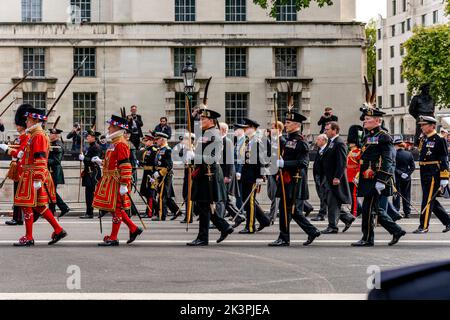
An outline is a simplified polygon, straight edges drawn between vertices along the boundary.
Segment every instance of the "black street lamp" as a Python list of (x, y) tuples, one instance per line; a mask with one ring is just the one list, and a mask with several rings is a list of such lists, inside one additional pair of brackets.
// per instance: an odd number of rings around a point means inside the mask
[(182, 71), (183, 76), (185, 93), (190, 96), (194, 91), (197, 69), (192, 63), (190, 57), (187, 57), (187, 59), (184, 67)]

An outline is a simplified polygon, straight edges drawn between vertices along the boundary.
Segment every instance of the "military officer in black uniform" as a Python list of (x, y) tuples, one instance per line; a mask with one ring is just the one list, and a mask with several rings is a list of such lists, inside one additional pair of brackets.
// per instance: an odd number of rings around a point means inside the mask
[(65, 183), (64, 179), (64, 175), (61, 163), (63, 158), (64, 152), (64, 147), (60, 135), (63, 131), (54, 127), (49, 130), (50, 134), (49, 136), (51, 149), (49, 153), (48, 160), (48, 167), (52, 177), (55, 187), (56, 199), (56, 203), (50, 203), (49, 208), (54, 214), (57, 206), (61, 211), (60, 217), (61, 217), (68, 213), (70, 209), (66, 203), (61, 198), (57, 191), (57, 186)]
[(398, 212), (400, 209), (400, 203), (402, 199), (404, 217), (407, 218), (409, 217), (411, 210), (410, 206), (411, 198), (411, 176), (415, 170), (415, 163), (413, 155), (410, 151), (405, 150), (405, 145), (403, 141), (402, 136), (394, 140), (394, 145), (396, 149), (396, 153), (395, 180), (397, 192), (401, 195), (394, 195), (393, 205)]
[(235, 230), (225, 221), (222, 216), (215, 213), (215, 203), (226, 201), (227, 196), (222, 171), (219, 164), (223, 146), (221, 136), (218, 127), (217, 120), (221, 114), (209, 109), (202, 109), (200, 115), (200, 123), (202, 134), (197, 140), (195, 149), (195, 153), (192, 151), (187, 151), (186, 161), (194, 161), (194, 168), (192, 174), (192, 199), (195, 203), (195, 209), (200, 216), (199, 231), (197, 238), (186, 245), (191, 246), (203, 246), (208, 245), (210, 220), (222, 234), (216, 242), (219, 243)]
[(364, 197), (362, 209), (362, 230), (363, 236), (361, 240), (352, 244), (352, 246), (361, 247), (374, 246), (374, 234), (375, 218), (394, 237), (388, 245), (395, 245), (399, 239), (407, 233), (387, 215), (387, 198), (392, 195), (392, 189), (395, 161), (395, 153), (391, 136), (381, 128), (382, 118), (385, 113), (375, 108), (362, 108), (364, 119), (363, 124), (366, 134), (363, 140), (362, 154), (361, 155), (357, 197)]
[[(280, 233), (277, 240), (269, 244), (269, 246), (289, 246), (290, 242), (290, 233), (289, 226), (292, 219), (309, 235), (307, 241), (303, 243), (305, 246), (310, 244), (321, 234), (319, 230), (310, 223), (306, 217), (302, 214), (303, 202), (308, 198), (307, 187), (307, 178), (306, 173), (308, 169), (309, 159), (309, 148), (301, 133), (301, 124), (307, 118), (298, 113), (292, 111), (285, 114), (285, 128), (288, 135), (286, 141), (281, 147), (280, 153), (283, 156), (277, 162), (277, 167), (282, 170), (285, 193), (285, 199), (283, 199), (282, 185), (278, 172), (277, 183), (277, 189), (276, 196), (280, 198), (279, 206), (280, 218), (279, 223)], [(285, 205), (287, 210), (287, 215), (285, 212)], [(285, 216), (287, 216), (287, 224)]]
[(140, 188), (140, 192), (142, 196), (146, 198), (148, 205), (146, 210), (146, 214), (150, 219), (153, 215), (154, 209), (154, 201), (155, 191), (154, 184), (150, 183), (150, 181), (155, 171), (155, 160), (158, 149), (158, 147), (155, 141), (155, 136), (151, 133), (146, 133), (144, 136), (144, 142), (145, 146), (144, 151), (142, 154), (142, 159), (139, 163), (144, 169)]
[(93, 158), (98, 159), (103, 158), (102, 150), (98, 142), (98, 139), (101, 135), (101, 133), (96, 131), (91, 129), (87, 130), (86, 141), (88, 145), (87, 149), (84, 154), (79, 154), (79, 160), (83, 162), (84, 168), (82, 174), (82, 184), (85, 188), (86, 211), (84, 215), (79, 217), (82, 219), (92, 219), (93, 217), (94, 210), (92, 205), (94, 197), (94, 194), (97, 182), (101, 179), (101, 168), (99, 165), (100, 162), (96, 162), (92, 161)]
[(444, 233), (450, 231), (450, 219), (445, 210), (439, 202), (437, 198), (448, 185), (449, 176), (448, 157), (448, 153), (447, 144), (444, 138), (440, 137), (435, 130), (437, 120), (429, 116), (420, 116), (418, 123), (420, 125), (423, 135), (419, 143), (419, 157), (420, 175), (422, 186), (422, 213), (420, 216), (420, 226), (412, 233), (420, 234), (427, 233), (429, 228), (429, 224), (431, 212), (435, 213), (438, 218), (445, 227)]
[(244, 117), (243, 121), (246, 138), (244, 147), (245, 149), (244, 163), (241, 170), (242, 200), (245, 201), (249, 198), (249, 199), (245, 205), (246, 219), (246, 227), (238, 233), (243, 234), (251, 234), (255, 233), (255, 217), (259, 224), (258, 231), (260, 231), (271, 224), (269, 219), (259, 205), (255, 195), (258, 193), (263, 182), (264, 175), (264, 170), (267, 165), (262, 158), (262, 154), (263, 147), (262, 143), (255, 133), (259, 125), (257, 122)]

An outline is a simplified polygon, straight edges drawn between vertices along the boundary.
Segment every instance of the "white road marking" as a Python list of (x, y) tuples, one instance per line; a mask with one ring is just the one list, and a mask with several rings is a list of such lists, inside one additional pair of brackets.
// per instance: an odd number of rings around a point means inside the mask
[(223, 294), (219, 293), (70, 293), (64, 292), (62, 293), (0, 293), (0, 300), (213, 300), (224, 300), (228, 301), (249, 300), (338, 300), (367, 300), (367, 294), (280, 294), (276, 293), (272, 294), (244, 293), (246, 294), (232, 293)]

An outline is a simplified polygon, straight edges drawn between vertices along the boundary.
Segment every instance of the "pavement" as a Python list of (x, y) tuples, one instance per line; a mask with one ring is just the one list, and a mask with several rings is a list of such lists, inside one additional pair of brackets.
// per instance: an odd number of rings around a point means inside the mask
[[(0, 219), (0, 297), (26, 297), (27, 293), (42, 293), (42, 297), (87, 296), (94, 297), (98, 294), (112, 294), (116, 297), (143, 297), (164, 299), (172, 297), (191, 298), (195, 297), (210, 298), (227, 297), (236, 299), (242, 295), (246, 297), (297, 298), (321, 294), (317, 297), (348, 297), (352, 299), (365, 298), (367, 293), (368, 267), (375, 266), (384, 270), (426, 262), (450, 259), (450, 233), (442, 234), (443, 226), (435, 219), (431, 220), (430, 233), (423, 235), (410, 234), (418, 225), (418, 219), (402, 219), (399, 224), (409, 233), (394, 247), (386, 246), (392, 237), (381, 227), (376, 228), (376, 245), (371, 248), (354, 248), (349, 245), (361, 237), (361, 222), (359, 218), (345, 234), (323, 235), (308, 247), (301, 246), (306, 237), (297, 225), (291, 224), (291, 247), (271, 248), (266, 245), (278, 237), (278, 223), (254, 235), (238, 235), (240, 228), (221, 244), (214, 243), (219, 236), (218, 230), (210, 230), (210, 245), (206, 247), (187, 247), (185, 243), (195, 239), (198, 229), (198, 222), (193, 223), (186, 233), (186, 225), (176, 221), (152, 221), (145, 219), (148, 229), (131, 245), (126, 245), (128, 229), (123, 224), (119, 235), (121, 246), (111, 248), (101, 248), (96, 245), (111, 229), (111, 220), (107, 215), (103, 220), (103, 235), (100, 234), (98, 219), (85, 221), (72, 216), (61, 219), (61, 223), (70, 235), (54, 246), (47, 246), (52, 231), (49, 224), (41, 219), (35, 225), (35, 247), (19, 248), (11, 246), (24, 232), (24, 226), (4, 226), (5, 217)], [(79, 286), (69, 285), (75, 272), (79, 279)], [(320, 230), (326, 227), (326, 222), (315, 222)]]

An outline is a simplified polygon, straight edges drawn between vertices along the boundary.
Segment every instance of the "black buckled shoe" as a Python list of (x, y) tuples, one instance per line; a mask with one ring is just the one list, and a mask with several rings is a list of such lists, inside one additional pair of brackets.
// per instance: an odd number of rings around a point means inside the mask
[(360, 241), (351, 244), (352, 247), (373, 247), (374, 245), (374, 243), (373, 242), (369, 242), (364, 240), (358, 240)]
[(18, 247), (25, 247), (34, 246), (34, 240), (32, 239), (30, 240), (25, 237), (21, 237), (18, 242), (13, 244), (13, 246)]
[(398, 233), (399, 234), (393, 235), (392, 241), (387, 244), (390, 246), (392, 246), (396, 244), (400, 239), (402, 237), (407, 233), (403, 230)]
[(18, 221), (13, 219), (8, 221), (7, 222), (6, 220), (5, 225), (14, 226), (19, 225), (23, 225), (23, 221)]
[(198, 239), (196, 239), (189, 243), (186, 243), (187, 246), (207, 246), (208, 244), (209, 243)]
[(231, 227), (225, 231), (221, 233), (221, 235), (217, 241), (215, 242), (219, 243), (226, 239), (228, 236), (229, 235), (234, 232), (234, 229)]
[(106, 247), (119, 246), (119, 240), (114, 240), (108, 239), (103, 242), (98, 244), (98, 246), (102, 247)]
[(240, 216), (237, 216), (232, 227), (235, 228), (236, 228), (241, 224), (244, 222), (245, 222), (246, 219)]
[(53, 233), (52, 236), (52, 240), (48, 242), (48, 245), (52, 245), (57, 243), (59, 241), (67, 236), (67, 232), (63, 229), (60, 233), (57, 234)]
[(424, 234), (428, 232), (428, 229), (423, 229), (419, 227), (420, 228), (418, 228), (411, 233), (415, 234)]
[(130, 237), (128, 241), (127, 240), (127, 244), (130, 244), (135, 241), (137, 237), (141, 234), (142, 234), (143, 230), (140, 228), (138, 226), (134, 232), (130, 232)]
[(343, 233), (344, 233), (350, 228), (352, 224), (356, 219), (357, 218), (353, 218), (350, 222), (346, 223), (345, 222), (345, 226), (342, 232)]
[(321, 235), (321, 233), (319, 232), (315, 233), (317, 234), (312, 235), (308, 235), (308, 239), (303, 244), (303, 246), (307, 246), (311, 244), (315, 239)]
[(290, 244), (290, 243), (280, 238), (279, 238), (273, 242), (269, 243), (268, 246), (273, 247), (289, 246)]
[(93, 219), (93, 215), (89, 215), (85, 214), (85, 215), (79, 217), (79, 219)]
[(247, 229), (246, 228), (238, 232), (240, 234), (252, 234), (256, 232), (253, 232), (255, 231), (251, 232)]

